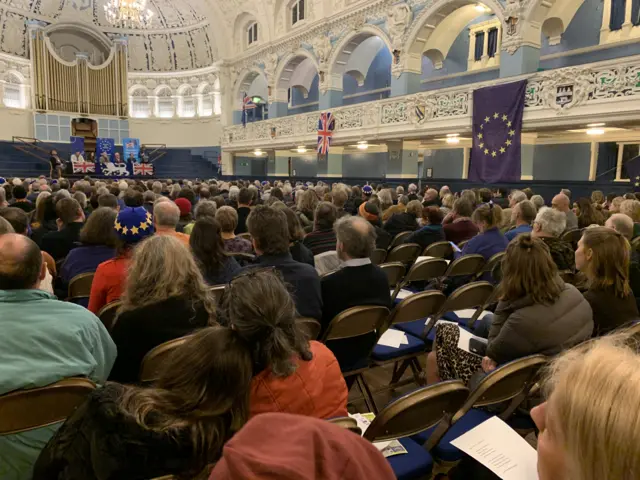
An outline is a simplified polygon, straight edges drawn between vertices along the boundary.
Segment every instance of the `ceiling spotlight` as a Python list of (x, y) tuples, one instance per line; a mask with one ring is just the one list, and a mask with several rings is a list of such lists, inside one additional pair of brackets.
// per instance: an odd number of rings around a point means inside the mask
[(605, 132), (606, 131), (602, 128), (591, 128), (585, 131), (589, 135), (603, 135)]
[(306, 153), (307, 151), (306, 147), (302, 146), (300, 146), (296, 148), (297, 153)]
[(587, 125), (588, 128), (601, 127), (605, 126), (607, 124), (603, 123), (592, 123)]
[(262, 150), (258, 149), (257, 149), (253, 152), (256, 157), (259, 157), (263, 155), (265, 153)]
[(449, 138), (454, 137), (459, 137), (459, 134), (455, 133), (453, 133), (445, 135)]
[(484, 12), (488, 11), (488, 8), (484, 5), (480, 3), (477, 3), (475, 7), (476, 11), (485, 13)]
[(460, 138), (457, 136), (447, 136), (446, 142), (449, 144), (459, 144), (460, 142)]
[(369, 146), (367, 142), (365, 141), (363, 142), (358, 142), (357, 148), (361, 150), (367, 150)]

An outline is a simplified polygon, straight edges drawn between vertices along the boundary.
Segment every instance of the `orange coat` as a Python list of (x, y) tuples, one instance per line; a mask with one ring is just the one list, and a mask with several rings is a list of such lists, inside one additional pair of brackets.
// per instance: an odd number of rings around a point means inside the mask
[(332, 352), (324, 345), (315, 341), (310, 341), (310, 347), (314, 358), (309, 361), (299, 361), (297, 370), (289, 377), (277, 377), (272, 374), (270, 369), (266, 369), (253, 378), (251, 389), (250, 415), (254, 416), (262, 413), (273, 412), (291, 413), (324, 419), (336, 417), (347, 416), (347, 405), (348, 391), (338, 363)]

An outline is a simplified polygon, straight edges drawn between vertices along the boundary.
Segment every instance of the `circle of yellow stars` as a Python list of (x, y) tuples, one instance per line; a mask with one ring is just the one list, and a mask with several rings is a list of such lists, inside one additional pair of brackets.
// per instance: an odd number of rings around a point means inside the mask
[(151, 227), (152, 223), (152, 217), (150, 213), (146, 211), (146, 221), (142, 222), (137, 226), (134, 226), (129, 228), (126, 226), (119, 223), (117, 218), (114, 225), (115, 230), (122, 233), (124, 236), (130, 233), (137, 236), (140, 230), (145, 231), (146, 229)]
[[(516, 132), (512, 127), (512, 123), (506, 114), (501, 115), (497, 112), (490, 116), (485, 117), (484, 121), (480, 126), (481, 132), (476, 135), (478, 143), (478, 147), (482, 150), (485, 155), (490, 155), (494, 158), (505, 153), (509, 146), (513, 145), (513, 138)], [(508, 128), (508, 137), (503, 145), (496, 149), (489, 148), (489, 145), (485, 144), (484, 131), (485, 125), (489, 125), (493, 120), (502, 121)]]

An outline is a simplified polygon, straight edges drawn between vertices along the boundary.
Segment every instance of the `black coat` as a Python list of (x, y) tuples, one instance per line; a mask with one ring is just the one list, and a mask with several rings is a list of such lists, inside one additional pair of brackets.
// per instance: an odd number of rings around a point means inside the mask
[(414, 231), (418, 229), (417, 219), (413, 214), (406, 212), (398, 213), (392, 215), (383, 226), (384, 230), (388, 232), (391, 236), (393, 238), (401, 232), (410, 231)]
[(445, 237), (442, 225), (428, 225), (413, 233), (405, 239), (404, 243), (415, 243), (420, 245), (423, 250), (433, 243), (444, 241)]
[(234, 233), (237, 235), (247, 232), (246, 221), (251, 211), (250, 207), (238, 207), (237, 209), (238, 219), (238, 223)]
[(174, 297), (157, 303), (122, 313), (118, 317), (111, 333), (112, 338), (117, 347), (118, 354), (109, 379), (122, 383), (136, 383), (139, 379), (141, 364), (144, 357), (151, 349), (170, 340), (191, 334), (196, 330), (205, 327), (209, 324), (209, 314), (201, 304), (193, 306), (191, 300)]
[(43, 236), (40, 245), (42, 250), (48, 253), (57, 261), (65, 258), (68, 254), (70, 250), (78, 246), (80, 231), (84, 225), (82, 222), (74, 222), (67, 225), (59, 231), (53, 231), (48, 233)]
[(303, 245), (301, 241), (298, 241), (293, 243), (290, 247), (290, 252), (293, 259), (298, 262), (307, 264), (315, 268), (315, 262), (313, 253), (304, 245)]

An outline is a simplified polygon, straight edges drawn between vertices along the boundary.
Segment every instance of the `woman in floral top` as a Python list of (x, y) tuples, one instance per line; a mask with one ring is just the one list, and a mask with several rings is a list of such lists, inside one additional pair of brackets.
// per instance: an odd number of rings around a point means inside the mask
[(234, 208), (227, 206), (223, 206), (217, 210), (215, 217), (221, 228), (221, 235), (225, 246), (225, 250), (230, 253), (244, 253), (253, 254), (253, 248), (252, 244), (249, 240), (239, 237), (234, 234), (238, 221), (238, 214)]

